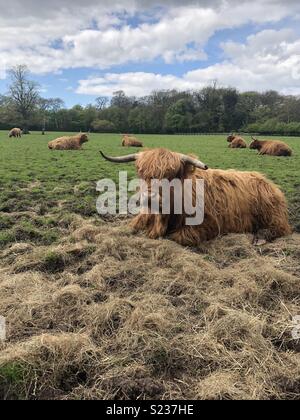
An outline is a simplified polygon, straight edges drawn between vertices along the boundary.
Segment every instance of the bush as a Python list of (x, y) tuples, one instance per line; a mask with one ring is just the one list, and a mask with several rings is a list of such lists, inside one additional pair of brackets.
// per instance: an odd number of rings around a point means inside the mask
[(112, 133), (116, 132), (116, 128), (114, 124), (110, 121), (106, 120), (102, 120), (96, 119), (91, 124), (94, 131), (102, 133)]
[(296, 136), (300, 135), (300, 122), (292, 122), (288, 123), (280, 122), (275, 119), (270, 119), (262, 123), (256, 122), (258, 123), (249, 124), (246, 131), (256, 133), (267, 135), (275, 134), (280, 135), (287, 135)]

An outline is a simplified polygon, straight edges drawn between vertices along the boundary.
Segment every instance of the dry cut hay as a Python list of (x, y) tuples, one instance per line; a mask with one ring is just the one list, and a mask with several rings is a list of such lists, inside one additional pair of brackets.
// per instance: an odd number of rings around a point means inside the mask
[(91, 220), (84, 220), (77, 217), (60, 245), (32, 249), (21, 244), (12, 246), (1, 253), (2, 263), (0, 274), (0, 313), (8, 319), (8, 341), (0, 346), (0, 398), (55, 399), (189, 399), (298, 399), (300, 390), (300, 343), (292, 338), (292, 317), (299, 315), (300, 277), (298, 270), (300, 235), (278, 240), (262, 249), (252, 246), (251, 238), (245, 235), (229, 235), (193, 249), (185, 249), (173, 242), (166, 240), (155, 241), (132, 235), (125, 222), (97, 225)]

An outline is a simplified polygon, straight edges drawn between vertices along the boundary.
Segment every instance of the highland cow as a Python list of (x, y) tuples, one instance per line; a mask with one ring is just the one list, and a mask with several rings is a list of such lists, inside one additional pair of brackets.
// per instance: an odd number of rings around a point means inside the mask
[(143, 147), (143, 143), (139, 141), (136, 137), (125, 135), (124, 134), (122, 141), (122, 147)]
[(170, 181), (179, 179), (183, 185), (186, 178), (193, 181), (193, 199), (196, 204), (195, 185), (197, 180), (204, 180), (205, 185), (204, 214), (204, 221), (202, 225), (192, 226), (187, 225), (187, 214), (175, 214), (171, 207), (170, 215), (162, 214), (146, 214), (142, 212), (134, 219), (132, 224), (135, 231), (145, 231), (149, 238), (156, 239), (163, 237), (167, 237), (184, 246), (194, 246), (222, 235), (232, 233), (253, 233), (256, 237), (271, 241), (277, 238), (292, 233), (288, 220), (288, 214), (287, 203), (284, 195), (276, 185), (266, 179), (262, 174), (254, 172), (241, 172), (233, 170), (210, 170), (200, 160), (164, 149), (156, 149), (117, 158), (102, 156), (108, 161), (118, 163), (135, 162), (138, 175), (140, 179), (146, 181), (150, 193), (153, 179), (166, 179)]
[(229, 148), (237, 148), (241, 149), (247, 148), (247, 144), (243, 138), (239, 136), (232, 134), (227, 139), (227, 140), (230, 144), (229, 143)]
[(51, 150), (81, 150), (83, 144), (89, 141), (88, 136), (85, 134), (78, 134), (77, 136), (69, 137), (62, 137), (57, 139), (50, 142), (49, 141), (48, 148)]
[(21, 138), (22, 136), (22, 130), (19, 128), (16, 128), (12, 129), (9, 133), (9, 138), (13, 138), (11, 137), (17, 138)]
[(261, 141), (253, 137), (252, 138), (253, 142), (250, 145), (250, 149), (255, 149), (259, 151), (259, 155), (283, 156), (286, 157), (292, 156), (292, 150), (288, 145), (283, 142), (279, 141)]

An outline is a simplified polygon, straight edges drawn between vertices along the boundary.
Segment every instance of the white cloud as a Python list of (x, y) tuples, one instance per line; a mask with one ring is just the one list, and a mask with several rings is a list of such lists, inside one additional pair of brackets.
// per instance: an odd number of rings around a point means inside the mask
[(224, 62), (189, 72), (180, 77), (169, 75), (162, 75), (150, 73), (131, 73), (115, 74), (109, 73), (100, 78), (95, 77), (79, 81), (77, 93), (81, 94), (102, 95), (111, 95), (114, 91), (123, 90), (129, 95), (138, 96), (149, 94), (152, 90), (167, 89), (176, 89), (180, 90), (199, 89), (216, 79), (221, 86), (231, 86), (236, 87), (243, 91), (276, 89), (284, 93), (293, 93), (300, 94), (300, 41), (291, 30), (276, 31), (268, 30), (249, 37), (246, 44), (241, 44), (230, 42), (223, 44), (224, 51), (228, 59)]
[[(288, 8), (286, 2), (278, 0), (187, 0), (182, 7), (182, 1), (176, 0), (161, 1), (157, 0), (121, 0), (114, 2), (107, 0), (85, 0), (84, 4), (81, 0), (55, 0), (46, 3), (36, 0), (12, 0), (8, 3), (0, 0), (1, 13), (0, 20), (0, 75), (8, 67), (21, 63), (27, 64), (34, 73), (56, 72), (67, 68), (92, 68), (105, 69), (130, 62), (147, 62), (161, 57), (167, 63), (202, 60), (206, 58), (204, 48), (209, 38), (217, 31), (221, 29), (239, 27), (250, 22), (260, 23), (278, 21), (287, 16), (295, 16), (300, 10), (299, 2), (291, 0)], [(155, 20), (141, 20), (137, 26), (127, 22), (127, 17), (146, 16)], [(163, 9), (153, 8), (163, 4)]]
[(108, 73), (101, 78), (92, 78), (80, 81), (77, 91), (81, 93), (110, 94), (115, 90), (124, 89), (128, 94), (137, 95), (148, 93), (154, 89), (192, 89), (200, 87), (217, 78), (221, 84), (236, 86), (243, 90), (276, 88), (281, 91), (292, 92), (299, 92), (299, 40), (291, 30), (263, 31), (248, 38), (246, 43), (227, 42), (222, 45), (226, 61), (187, 73), (181, 77), (148, 73), (133, 73), (117, 74), (109, 71), (110, 67), (131, 63), (146, 63), (159, 58), (169, 63), (206, 60), (205, 48), (208, 40), (220, 29), (238, 28), (248, 23), (257, 23), (278, 22), (287, 17), (296, 17), (300, 15), (300, 2), (296, 0), (188, 0), (119, 0), (113, 2), (109, 0), (53, 0), (49, 3), (38, 0), (0, 0), (0, 78), (5, 78), (5, 69), (18, 64), (27, 64), (32, 72), (37, 73), (59, 72), (65, 69), (78, 68), (103, 69)]
[[(102, 29), (80, 29), (81, 20), (73, 18), (69, 21), (61, 16), (56, 20), (54, 25), (47, 21), (43, 23), (43, 28), (39, 29), (39, 25), (30, 25), (22, 29), (22, 36), (15, 39), (15, 26), (0, 29), (0, 39), (1, 67), (5, 68), (20, 63), (26, 63), (34, 73), (51, 72), (66, 68), (91, 67), (103, 69), (130, 62), (150, 61), (161, 56), (168, 63), (205, 59), (206, 55), (203, 50), (206, 42), (218, 27), (219, 23), (216, 12), (211, 9), (193, 8), (177, 8), (155, 23), (142, 23), (135, 28), (125, 24), (120, 27), (114, 27), (115, 20), (112, 20), (113, 25)], [(50, 45), (59, 39), (59, 48)], [(189, 43), (195, 43), (195, 48), (189, 47)], [(225, 27), (232, 24), (225, 23), (220, 26)], [(89, 25), (87, 20), (85, 26)], [(201, 27), (198, 22), (202, 22)]]
[(91, 78), (79, 81), (79, 86), (76, 92), (80, 94), (100, 95), (111, 96), (113, 92), (120, 90), (124, 90), (128, 96), (142, 96), (150, 93), (154, 90), (169, 89), (180, 89), (182, 90), (190, 88), (190, 84), (183, 81), (185, 80), (172, 75), (164, 75), (141, 72), (137, 72), (135, 73), (131, 73), (115, 74), (109, 73), (100, 78)]

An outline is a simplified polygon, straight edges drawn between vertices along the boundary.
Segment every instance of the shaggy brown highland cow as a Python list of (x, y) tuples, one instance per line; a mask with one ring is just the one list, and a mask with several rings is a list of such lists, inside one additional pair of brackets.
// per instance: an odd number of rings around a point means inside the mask
[(284, 156), (287, 157), (292, 155), (292, 150), (288, 145), (283, 142), (277, 141), (261, 141), (253, 137), (252, 138), (253, 142), (250, 145), (250, 149), (256, 149), (259, 151), (259, 155)]
[(11, 137), (17, 138), (21, 138), (22, 136), (22, 130), (19, 128), (16, 128), (12, 129), (9, 133), (9, 138), (13, 138)]
[(278, 237), (289, 235), (291, 231), (288, 220), (288, 213), (286, 200), (279, 188), (269, 181), (261, 174), (253, 172), (240, 172), (233, 170), (210, 170), (201, 162), (191, 157), (163, 149), (155, 149), (123, 157), (115, 158), (103, 156), (106, 160), (117, 163), (122, 163), (135, 161), (139, 177), (147, 182), (148, 187), (151, 191), (151, 179), (158, 179), (180, 179), (182, 183), (186, 179), (194, 180), (193, 197), (195, 201), (195, 181), (202, 178), (205, 182), (205, 216), (203, 225), (191, 226), (186, 225), (187, 214), (178, 215), (171, 211), (171, 215), (157, 214), (140, 214), (133, 220), (133, 228), (137, 231), (145, 231), (150, 238), (155, 239), (166, 236), (180, 244), (194, 246), (222, 235), (232, 233), (254, 233), (257, 237), (272, 240)]
[(48, 143), (48, 148), (52, 150), (79, 150), (81, 149), (83, 144), (89, 141), (88, 136), (85, 134), (78, 134), (77, 136), (69, 137), (62, 137), (52, 141)]
[(125, 135), (124, 134), (122, 141), (122, 146), (125, 147), (143, 147), (143, 143), (139, 141), (136, 137)]
[(243, 138), (239, 136), (233, 135), (232, 133), (227, 139), (227, 140), (230, 144), (229, 143), (229, 148), (247, 148), (247, 144)]

